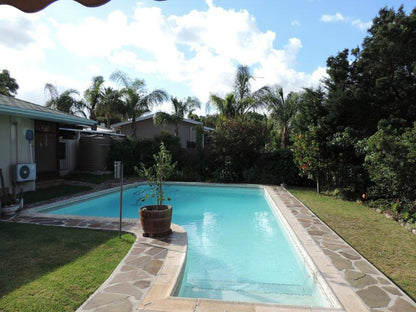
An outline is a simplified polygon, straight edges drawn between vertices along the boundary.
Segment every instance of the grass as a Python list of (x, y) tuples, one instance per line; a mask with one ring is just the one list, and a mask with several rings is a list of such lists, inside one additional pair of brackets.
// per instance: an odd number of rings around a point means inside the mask
[(0, 236), (2, 240), (0, 247), (0, 305), (0, 311), (74, 311), (105, 281), (128, 251), (135, 240), (132, 234), (124, 234), (120, 240), (117, 232), (87, 230), (0, 222)]
[(369, 208), (354, 202), (343, 201), (332, 197), (322, 195), (318, 195), (315, 191), (302, 189), (289, 189), (292, 193), (307, 206), (322, 220), (327, 224), (355, 249), (372, 263), (407, 293), (411, 297), (416, 301), (416, 235), (409, 232), (401, 226), (395, 221), (387, 219), (382, 215)]
[(59, 197), (64, 196), (70, 195), (86, 191), (93, 189), (92, 188), (85, 186), (72, 185), (68, 185), (62, 184), (63, 185), (52, 186), (44, 189), (40, 189), (36, 191), (32, 191), (23, 193), (24, 204), (30, 204), (41, 201)]
[(98, 175), (86, 173), (73, 173), (65, 177), (65, 179), (74, 181), (78, 181), (96, 184), (99, 184), (109, 180), (115, 179), (112, 173), (110, 174), (106, 174)]

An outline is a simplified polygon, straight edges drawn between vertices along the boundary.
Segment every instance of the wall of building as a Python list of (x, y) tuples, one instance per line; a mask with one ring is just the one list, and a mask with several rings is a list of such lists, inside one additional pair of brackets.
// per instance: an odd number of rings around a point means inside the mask
[[(28, 141), (26, 139), (26, 131), (30, 130), (34, 131), (34, 123), (31, 119), (5, 115), (0, 115), (0, 167), (2, 170), (5, 187), (9, 188), (9, 192), (14, 190), (19, 193), (21, 189), (27, 191), (35, 190), (36, 185), (34, 181), (22, 182), (15, 183), (15, 165), (18, 163), (30, 163), (32, 158), (30, 153), (31, 151)], [(34, 144), (32, 140), (32, 154), (33, 156)]]
[(65, 144), (65, 157), (64, 159), (60, 159), (59, 174), (62, 175), (66, 175), (72, 172), (77, 168), (78, 162), (79, 139), (65, 139), (61, 138), (60, 137), (59, 142)]
[(181, 140), (181, 143), (182, 147), (186, 148), (187, 146), (187, 142), (196, 142), (196, 128), (195, 130), (196, 125), (184, 122), (180, 121), (182, 122), (179, 122), (179, 136)]
[(35, 130), (35, 157), (37, 165), (37, 172), (40, 179), (46, 179), (55, 177), (59, 176), (58, 148), (58, 124), (53, 122), (37, 120), (34, 122)]
[[(167, 125), (155, 126), (152, 118), (147, 119), (136, 122), (136, 138), (152, 138), (156, 135), (160, 135), (162, 131), (167, 131), (174, 135), (175, 131), (175, 126), (169, 124)], [(196, 132), (195, 127), (197, 126), (186, 122), (180, 121), (178, 125), (179, 135), (182, 148), (187, 148), (187, 141), (196, 142)], [(125, 134), (132, 137), (132, 131), (131, 122), (118, 128), (122, 134)]]

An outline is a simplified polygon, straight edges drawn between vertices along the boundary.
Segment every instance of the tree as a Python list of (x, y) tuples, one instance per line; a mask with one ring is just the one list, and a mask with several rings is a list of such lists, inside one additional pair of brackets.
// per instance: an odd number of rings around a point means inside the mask
[(156, 104), (159, 104), (168, 99), (168, 96), (166, 92), (158, 89), (148, 93), (146, 89), (144, 80), (137, 79), (131, 80), (123, 71), (116, 71), (111, 75), (110, 79), (115, 81), (124, 87), (120, 90), (121, 95), (125, 108), (125, 117), (131, 118), (131, 125), (133, 138), (136, 138), (136, 118), (147, 112), (149, 112), (151, 107)]
[(368, 139), (368, 148), (365, 160), (365, 165), (368, 170), (373, 185), (369, 188), (368, 199), (372, 200), (381, 201), (393, 208), (393, 212), (400, 213), (405, 220), (412, 219), (413, 223), (416, 219), (416, 195), (415, 191), (416, 185), (416, 123), (411, 127), (406, 127), (406, 120), (401, 119), (381, 120), (377, 132)]
[(221, 97), (215, 94), (211, 94), (209, 98), (210, 103), (214, 104), (217, 109), (219, 112), (220, 116), (224, 119), (234, 118), (236, 115), (236, 104), (235, 95), (231, 93), (228, 93), (225, 98), (221, 98)]
[(368, 31), (370, 35), (365, 38), (361, 48), (354, 51), (356, 62), (357, 89), (356, 93), (361, 103), (368, 103), (370, 113), (368, 122), (371, 126), (371, 136), (377, 129), (378, 123), (381, 119), (398, 118), (405, 119), (410, 127), (416, 118), (416, 35), (416, 8), (407, 16), (402, 5), (398, 10), (383, 8), (373, 20), (372, 25)]
[(116, 117), (122, 114), (123, 104), (120, 92), (110, 87), (106, 87), (103, 91), (100, 96), (100, 100), (97, 104), (95, 109), (98, 115), (102, 115), (105, 116), (107, 124), (107, 128), (110, 128), (111, 120)]
[(74, 98), (74, 96), (79, 96), (79, 92), (73, 89), (69, 89), (65, 91), (61, 94), (58, 93), (56, 86), (49, 83), (47, 83), (44, 89), (45, 93), (49, 93), (49, 99), (46, 103), (46, 107), (54, 109), (67, 113), (74, 115), (78, 113), (82, 115), (86, 118), (88, 118), (83, 110), (85, 106), (83, 102)]
[(253, 100), (251, 91), (250, 80), (253, 78), (249, 71), (249, 68), (246, 66), (240, 65), (237, 70), (234, 87), (234, 92), (236, 104), (236, 115), (244, 115), (248, 111), (256, 106), (256, 102)]
[(104, 80), (102, 76), (96, 76), (92, 78), (92, 82), (90, 87), (86, 90), (84, 92), (84, 97), (86, 101), (85, 107), (86, 107), (89, 112), (91, 121), (92, 120), (97, 120), (96, 108), (102, 96), (103, 89), (102, 91)]
[(259, 156), (264, 147), (267, 134), (267, 130), (265, 126), (255, 121), (250, 121), (240, 118), (234, 118), (219, 123), (215, 132), (210, 133), (209, 137), (210, 141), (209, 155), (211, 170), (216, 180), (223, 182), (235, 182), (240, 181), (243, 175), (244, 171), (248, 170)]
[(161, 112), (156, 113), (154, 117), (154, 121), (155, 125), (170, 124), (174, 125), (175, 129), (175, 136), (179, 136), (179, 129), (178, 127), (179, 121), (183, 120), (185, 114), (192, 111), (196, 108), (200, 108), (200, 101), (195, 97), (187, 97), (186, 99), (180, 100), (174, 97), (171, 97), (171, 101), (174, 111), (172, 114)]
[(13, 97), (15, 96), (19, 87), (15, 79), (11, 77), (9, 71), (5, 69), (3, 69), (3, 70), (0, 74), (0, 94)]
[(163, 187), (166, 180), (172, 175), (177, 164), (176, 162), (172, 163), (172, 157), (171, 153), (167, 149), (162, 141), (160, 144), (160, 149), (158, 153), (153, 155), (154, 160), (154, 164), (148, 168), (142, 163), (141, 168), (135, 167), (136, 172), (142, 177), (146, 179), (149, 186), (151, 190), (150, 194), (146, 194), (142, 200), (143, 201), (149, 198), (155, 198), (158, 206), (162, 206), (165, 199), (170, 200), (170, 198), (165, 198), (164, 191)]
[[(416, 70), (416, 36), (416, 8), (407, 16), (402, 7), (398, 10), (383, 8), (374, 19), (368, 35), (364, 40), (362, 46), (351, 50), (346, 49), (334, 56), (329, 57), (327, 61), (327, 78), (323, 81), (324, 92), (306, 92), (307, 97), (303, 97), (300, 106), (301, 114), (296, 115), (295, 122), (298, 133), (307, 138), (305, 147), (308, 152), (315, 151), (314, 156), (322, 164), (320, 173), (323, 186), (330, 190), (338, 190), (342, 195), (354, 198), (362, 192), (370, 183), (367, 168), (363, 165), (366, 153), (366, 140), (376, 132), (379, 121), (385, 119), (399, 118), (405, 120), (408, 128), (416, 119)], [(317, 100), (312, 99), (315, 95)]]
[(324, 104), (326, 99), (325, 92), (320, 88), (315, 90), (306, 88), (301, 94), (296, 115), (294, 117), (293, 122), (294, 126), (292, 138), (295, 164), (297, 164), (301, 174), (316, 182), (317, 192), (319, 193), (321, 188), (321, 184), (326, 184), (327, 170), (326, 166), (327, 162), (325, 158), (326, 138), (326, 132), (324, 120), (327, 114)]
[(249, 72), (249, 67), (240, 65), (237, 70), (234, 85), (234, 89), (232, 93), (227, 94), (225, 98), (223, 98), (216, 94), (211, 94), (209, 99), (210, 103), (214, 104), (220, 113), (223, 119), (232, 118), (239, 116), (245, 116), (247, 112), (257, 107), (258, 103), (253, 99), (253, 95), (251, 91), (250, 81), (253, 77)]
[(292, 126), (292, 120), (297, 110), (300, 95), (296, 93), (289, 93), (285, 100), (283, 88), (277, 85), (273, 86), (266, 86), (262, 88), (255, 92), (255, 94), (262, 106), (264, 106), (270, 113), (270, 117), (276, 126), (279, 128), (281, 137), (281, 148), (287, 148), (289, 141), (289, 136), (290, 130)]

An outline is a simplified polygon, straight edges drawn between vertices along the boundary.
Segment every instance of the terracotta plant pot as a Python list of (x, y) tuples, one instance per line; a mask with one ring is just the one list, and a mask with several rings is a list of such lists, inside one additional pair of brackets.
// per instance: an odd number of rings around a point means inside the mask
[(164, 236), (172, 233), (171, 227), (172, 213), (172, 206), (168, 205), (147, 205), (149, 206), (144, 206), (139, 209), (139, 214), (142, 227), (143, 231), (143, 236), (148, 237)]

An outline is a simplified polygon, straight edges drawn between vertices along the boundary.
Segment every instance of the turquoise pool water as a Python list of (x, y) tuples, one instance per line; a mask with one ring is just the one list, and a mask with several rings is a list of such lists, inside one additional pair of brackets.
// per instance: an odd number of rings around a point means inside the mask
[[(166, 186), (166, 195), (173, 199), (169, 202), (173, 207), (173, 222), (184, 227), (188, 234), (188, 250), (187, 261), (181, 285), (177, 295), (181, 297), (207, 298), (237, 301), (262, 302), (319, 307), (329, 306), (324, 296), (318, 289), (311, 274), (305, 266), (300, 256), (283, 227), (268, 203), (262, 188), (249, 188), (196, 186), (172, 184)], [(110, 194), (47, 212), (56, 214), (112, 217), (118, 217), (119, 205), (119, 192)], [(125, 190), (123, 197), (123, 217), (138, 218), (137, 208), (144, 204), (139, 201), (142, 191), (146, 186), (141, 186)]]

